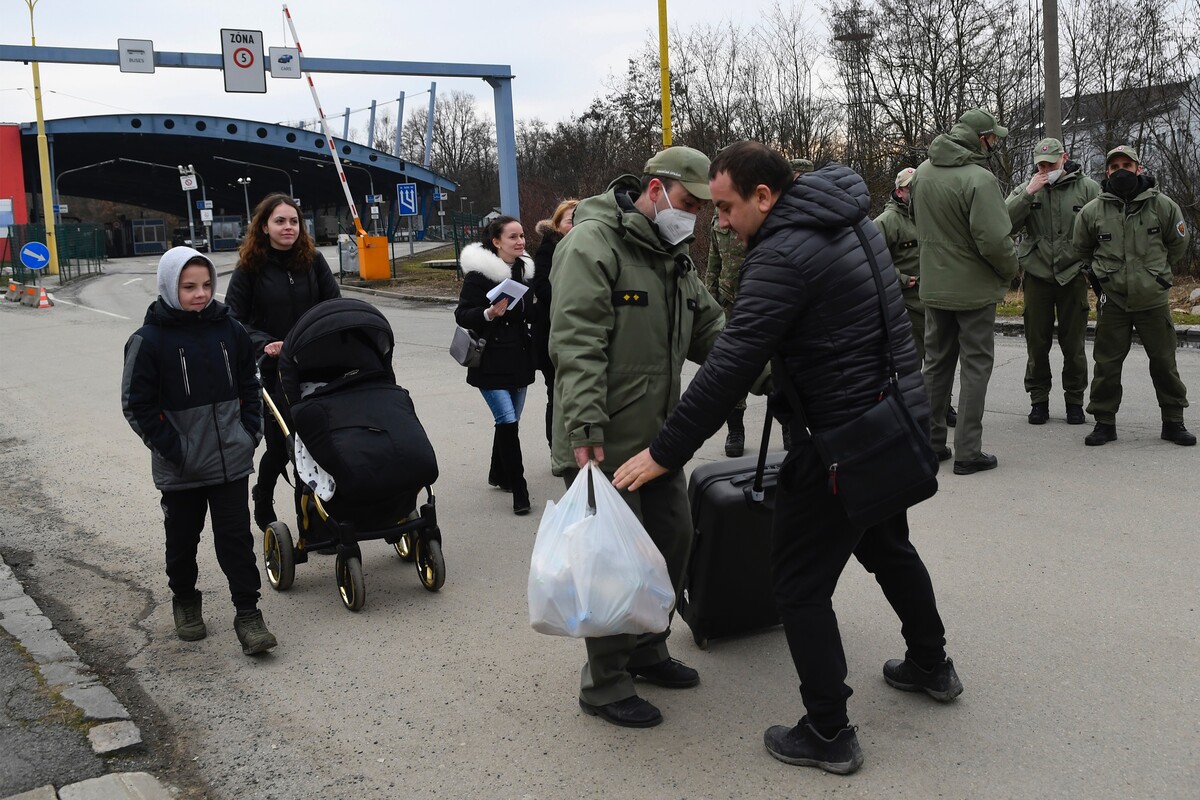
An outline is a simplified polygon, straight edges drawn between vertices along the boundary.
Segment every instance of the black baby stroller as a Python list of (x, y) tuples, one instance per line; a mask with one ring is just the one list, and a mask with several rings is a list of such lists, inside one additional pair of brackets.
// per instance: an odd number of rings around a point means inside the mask
[[(303, 315), (285, 339), (279, 360), (279, 385), (285, 402), (278, 406), (264, 390), (264, 401), (285, 435), (298, 486), (298, 539), (294, 545), (289, 525), (277, 520), (268, 526), (263, 537), (267, 577), (274, 590), (285, 591), (293, 584), (295, 565), (308, 562), (310, 553), (336, 551), (335, 577), (345, 607), (356, 612), (363, 607), (365, 596), (359, 541), (382, 539), (393, 546), (402, 560), (415, 562), (423, 586), (437, 592), (446, 578), (432, 485), (438, 475), (436, 457), (407, 391), (396, 383), (392, 366), (393, 332), (384, 315), (372, 305), (357, 299), (341, 298), (319, 303)], [(417, 497), (423, 487), (427, 500), (417, 509)]]

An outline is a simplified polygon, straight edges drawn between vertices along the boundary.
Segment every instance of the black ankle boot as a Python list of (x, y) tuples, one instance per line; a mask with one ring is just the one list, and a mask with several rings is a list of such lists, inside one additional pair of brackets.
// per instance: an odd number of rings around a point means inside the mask
[(268, 526), (276, 520), (273, 504), (273, 487), (268, 488), (257, 484), (252, 487), (251, 493), (253, 504), (253, 515), (255, 523), (264, 533)]
[(745, 433), (743, 421), (744, 409), (735, 409), (727, 420), (728, 432), (724, 447), (725, 456), (733, 458), (740, 457), (744, 454)]

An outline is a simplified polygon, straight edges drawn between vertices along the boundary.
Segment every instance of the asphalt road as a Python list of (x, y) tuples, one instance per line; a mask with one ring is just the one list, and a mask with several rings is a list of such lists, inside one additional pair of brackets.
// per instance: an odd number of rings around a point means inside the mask
[[(242, 656), (232, 630), (232, 609), (210, 545), (200, 549), (209, 638), (189, 645), (174, 638), (163, 564), (161, 516), (145, 450), (121, 417), (119, 398), (122, 347), (154, 293), (154, 259), (110, 263), (105, 276), (56, 293), (60, 304), (48, 311), (0, 303), (0, 465), (9, 490), (0, 501), (0, 549), (79, 654), (105, 676), (172, 770), (163, 777), (197, 798), (289, 798), (345, 794), (359, 798), (747, 798), (756, 797), (1189, 798), (1200, 796), (1200, 550), (1196, 481), (1200, 450), (1162, 443), (1144, 353), (1130, 354), (1119, 441), (1099, 449), (1082, 446), (1090, 426), (1067, 427), (1058, 395), (1048, 426), (1027, 426), (1023, 340), (1000, 339), (985, 423), (985, 449), (1000, 457), (998, 470), (972, 476), (944, 475), (940, 494), (911, 513), (914, 539), (931, 572), (965, 694), (950, 707), (886, 687), (879, 669), (904, 651), (896, 620), (871, 577), (852, 563), (835, 598), (855, 693), (849, 705), (867, 760), (860, 774), (840, 778), (775, 762), (762, 749), (764, 728), (800, 718), (797, 680), (779, 629), (698, 649), (680, 620), (672, 653), (701, 671), (696, 690), (642, 689), (667, 717), (662, 727), (639, 731), (618, 729), (579, 712), (576, 698), (582, 643), (537, 635), (528, 626), (525, 591), (529, 553), (544, 501), (562, 494), (539, 436), (543, 386), (531, 389), (524, 445), (535, 513), (518, 519), (509, 512), (510, 496), (485, 486), (492, 425), (485, 404), (446, 353), (454, 322), (448, 306), (373, 298), (396, 330), (396, 377), (410, 391), (440, 460), (437, 501), (449, 578), (441, 593), (431, 594), (383, 542), (363, 545), (368, 605), (357, 615), (340, 607), (329, 558), (298, 566), (295, 588), (283, 595), (264, 588), (263, 611), (281, 646), (258, 661)], [(1184, 382), (1200, 391), (1200, 351), (1179, 351)], [(720, 435), (704, 446), (692, 465), (722, 458)], [(762, 424), (763, 402), (752, 398), (747, 428)], [(290, 489), (280, 482), (276, 506), (286, 508)]]

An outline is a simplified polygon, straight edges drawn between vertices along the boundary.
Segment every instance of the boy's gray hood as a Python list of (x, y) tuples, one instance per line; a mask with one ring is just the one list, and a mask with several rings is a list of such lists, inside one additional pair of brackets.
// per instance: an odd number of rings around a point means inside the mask
[(213, 287), (214, 297), (217, 284), (217, 274), (214, 264), (208, 257), (191, 247), (179, 246), (170, 249), (161, 257), (157, 272), (157, 291), (159, 296), (171, 309), (182, 310), (179, 302), (178, 291), (181, 272), (186, 264), (196, 258), (202, 259), (208, 266)]

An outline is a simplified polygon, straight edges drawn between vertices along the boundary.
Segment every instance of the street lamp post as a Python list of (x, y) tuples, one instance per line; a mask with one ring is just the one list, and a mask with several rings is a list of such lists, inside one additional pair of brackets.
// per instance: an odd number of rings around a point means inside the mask
[(243, 187), (246, 211), (246, 229), (248, 230), (251, 224), (251, 212), (248, 194), (248, 187), (252, 179), (249, 177), (237, 178), (237, 183)]
[(468, 196), (460, 196), (460, 217), (464, 212), (463, 205), (466, 200), (468, 200)]
[[(191, 193), (192, 189), (187, 186), (185, 180), (184, 191), (187, 205), (189, 224), (189, 239), (194, 247), (196, 242), (194, 220), (192, 206), (193, 206)], [(194, 166), (190, 165), (177, 165), (180, 175), (182, 179), (190, 178), (195, 176)]]

